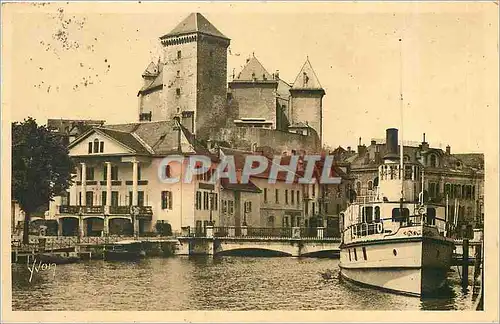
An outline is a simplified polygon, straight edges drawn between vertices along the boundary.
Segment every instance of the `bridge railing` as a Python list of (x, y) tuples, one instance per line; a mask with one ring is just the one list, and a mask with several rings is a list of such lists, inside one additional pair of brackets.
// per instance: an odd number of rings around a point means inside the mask
[(213, 227), (213, 237), (237, 237), (260, 238), (305, 238), (316, 239), (339, 238), (338, 230), (333, 228), (313, 227), (272, 227), (274, 228), (266, 227), (249, 227), (241, 226), (243, 227), (229, 226), (220, 226), (216, 227)]

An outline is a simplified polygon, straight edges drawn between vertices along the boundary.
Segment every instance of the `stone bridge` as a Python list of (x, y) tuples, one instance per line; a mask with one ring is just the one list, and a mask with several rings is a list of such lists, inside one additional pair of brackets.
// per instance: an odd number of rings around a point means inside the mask
[(304, 257), (315, 257), (338, 258), (340, 251), (339, 247), (340, 243), (340, 238), (322, 237), (302, 237), (295, 235), (291, 235), (291, 237), (259, 237), (255, 235), (248, 236), (246, 231), (239, 235), (233, 236), (214, 236), (211, 228), (207, 227), (207, 231), (205, 235), (198, 237), (186, 236), (177, 238), (179, 242), (178, 249), (176, 254), (181, 255), (211, 255), (226, 256), (230, 255), (235, 256), (281, 256)]

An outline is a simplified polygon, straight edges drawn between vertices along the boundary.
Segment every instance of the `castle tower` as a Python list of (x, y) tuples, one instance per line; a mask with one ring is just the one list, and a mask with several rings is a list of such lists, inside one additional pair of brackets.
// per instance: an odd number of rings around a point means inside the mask
[(211, 130), (224, 126), (227, 118), (226, 112), (227, 80), (227, 49), (231, 41), (218, 30), (200, 13), (192, 13), (169, 33), (159, 38), (164, 48), (164, 63), (162, 68), (163, 80), (162, 102), (165, 115), (164, 119), (170, 119), (176, 116), (182, 116), (183, 123), (188, 129), (192, 128), (198, 138), (206, 138)]
[(317, 132), (322, 144), (322, 99), (325, 94), (325, 91), (322, 87), (310, 63), (308, 58), (307, 58), (295, 80), (290, 90), (291, 97), (290, 102), (290, 112), (292, 127), (295, 125), (306, 124)]
[(242, 70), (228, 85), (232, 98), (230, 110), (232, 120), (238, 120), (238, 125), (244, 126), (245, 123), (256, 124), (261, 123), (262, 127), (276, 128), (276, 92), (278, 84), (278, 80), (266, 70), (256, 57), (253, 56), (247, 60), (246, 64)]

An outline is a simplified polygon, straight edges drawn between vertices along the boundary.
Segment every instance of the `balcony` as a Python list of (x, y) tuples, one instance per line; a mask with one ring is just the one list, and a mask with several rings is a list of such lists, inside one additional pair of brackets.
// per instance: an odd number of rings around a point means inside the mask
[[(59, 214), (85, 215), (104, 215), (105, 211), (105, 206), (72, 206), (64, 205), (59, 207)], [(109, 206), (109, 215), (132, 215), (132, 211), (131, 206)], [(134, 206), (137, 217), (151, 219), (153, 212), (151, 206)]]

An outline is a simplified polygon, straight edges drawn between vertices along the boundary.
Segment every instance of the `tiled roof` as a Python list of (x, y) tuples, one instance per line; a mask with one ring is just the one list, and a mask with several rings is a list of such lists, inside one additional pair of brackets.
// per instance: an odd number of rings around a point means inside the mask
[(293, 81), (292, 89), (323, 89), (314, 71), (308, 58), (307, 57), (306, 61), (302, 67), (294, 82)]
[(261, 189), (255, 185), (252, 181), (248, 181), (248, 183), (233, 183), (229, 182), (229, 179), (225, 178), (221, 178), (220, 181), (223, 188), (226, 189), (236, 191), (241, 191), (259, 193), (261, 192)]
[(473, 168), (479, 169), (483, 169), (484, 167), (484, 154), (480, 153), (465, 153), (461, 154), (452, 154), (459, 159), (466, 165)]
[(192, 13), (175, 27), (172, 31), (165, 35), (160, 38), (166, 38), (170, 36), (175, 36), (193, 33), (201, 33), (227, 39), (229, 39), (224, 35), (216, 28), (200, 13)]
[(244, 81), (248, 82), (249, 81), (254, 81), (254, 79), (257, 81), (269, 81), (276, 82), (271, 75), (263, 66), (254, 55), (252, 58), (250, 58), (242, 70), (232, 82)]
[(108, 129), (104, 128), (98, 128), (99, 131), (104, 133), (108, 136), (111, 137), (139, 154), (148, 154), (150, 153), (131, 133)]

